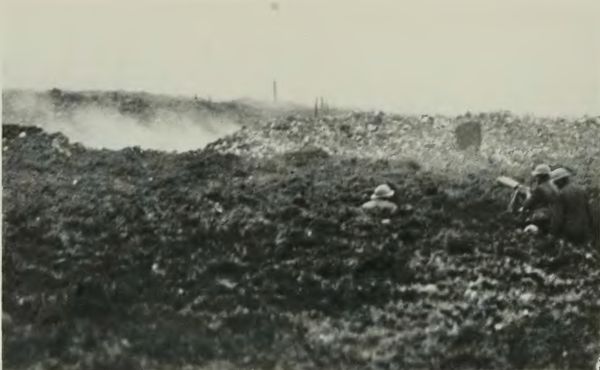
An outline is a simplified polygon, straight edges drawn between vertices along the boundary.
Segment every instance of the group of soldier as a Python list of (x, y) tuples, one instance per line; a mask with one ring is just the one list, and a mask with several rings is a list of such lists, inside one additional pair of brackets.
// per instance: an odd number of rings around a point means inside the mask
[[(598, 209), (596, 209), (583, 188), (572, 181), (573, 174), (565, 168), (558, 168), (551, 170), (550, 165), (540, 164), (532, 171), (532, 185), (527, 187), (515, 182), (513, 198), (509, 207), (512, 211), (517, 212), (522, 215), (526, 225), (525, 230), (546, 234), (569, 241), (576, 244), (583, 244), (591, 241), (598, 246), (600, 242), (600, 226), (598, 218)], [(380, 214), (394, 215), (399, 208), (394, 201), (395, 190), (386, 184), (382, 184), (377, 187), (373, 193), (370, 200), (362, 205), (363, 211), (375, 211)], [(521, 207), (515, 206), (521, 203)], [(387, 217), (384, 221), (388, 221)]]
[[(546, 164), (537, 165), (532, 173), (533, 185), (525, 193), (525, 198), (518, 212), (531, 215), (527, 218), (527, 224), (535, 226), (536, 230), (578, 244), (582, 244), (597, 239), (597, 227), (592, 204), (585, 190), (571, 180), (572, 176), (571, 172), (564, 168), (558, 168), (553, 170)], [(514, 190), (519, 191), (520, 184)]]

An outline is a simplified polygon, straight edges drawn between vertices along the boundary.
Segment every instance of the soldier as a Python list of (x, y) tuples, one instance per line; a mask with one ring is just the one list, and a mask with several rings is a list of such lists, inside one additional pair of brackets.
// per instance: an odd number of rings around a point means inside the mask
[(542, 164), (535, 167), (532, 173), (534, 181), (531, 191), (520, 210), (521, 212), (530, 210), (533, 212), (529, 221), (537, 226), (544, 232), (556, 235), (558, 231), (558, 227), (561, 223), (562, 213), (560, 206), (558, 189), (551, 180), (551, 169), (547, 164)]
[(592, 197), (592, 198), (589, 202), (590, 215), (592, 226), (592, 242), (594, 247), (600, 252), (600, 198), (597, 194), (596, 197)]
[(396, 213), (398, 206), (394, 202), (390, 201), (395, 193), (388, 184), (383, 184), (376, 187), (376, 188), (371, 196), (371, 200), (367, 202), (362, 205), (362, 209), (369, 212), (376, 213), (381, 213), (387, 215), (392, 215)]
[(559, 189), (559, 200), (563, 214), (560, 225), (558, 225), (558, 234), (568, 240), (574, 243), (584, 243), (590, 240), (591, 236), (592, 224), (590, 212), (590, 205), (588, 201), (588, 197), (584, 189), (570, 181), (571, 173), (567, 170), (563, 168), (558, 168), (551, 172), (552, 180)]

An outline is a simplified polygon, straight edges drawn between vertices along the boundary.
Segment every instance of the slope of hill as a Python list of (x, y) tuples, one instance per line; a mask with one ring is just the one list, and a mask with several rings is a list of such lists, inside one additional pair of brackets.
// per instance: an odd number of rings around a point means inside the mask
[[(591, 186), (597, 175), (597, 130), (557, 136), (566, 126), (596, 125), (595, 120), (560, 122), (508, 116), (493, 124), (495, 115), (484, 116), (483, 144), (479, 154), (454, 151), (451, 131), (459, 120), (437, 119), (429, 128), (416, 117), (386, 116), (380, 123), (372, 114), (313, 118), (303, 115), (267, 119), (201, 149), (178, 154), (132, 148), (117, 151), (92, 149), (70, 143), (64, 136), (32, 127), (3, 125), (3, 298), (4, 366), (17, 369), (58, 368), (85, 369), (210, 369), (420, 369), (591, 368), (600, 346), (599, 320), (600, 294), (599, 251), (518, 232), (519, 220), (504, 213), (509, 193), (492, 185), (495, 174), (510, 170), (524, 177), (532, 161), (541, 160), (572, 164), (581, 180)], [(387, 223), (358, 209), (375, 185), (385, 181), (396, 186), (401, 213)], [(530, 152), (510, 151), (510, 142), (524, 145)]]
[[(317, 147), (333, 155), (348, 157), (364, 157), (389, 160), (408, 159), (423, 159), (421, 164), (428, 169), (444, 172), (448, 176), (462, 177), (467, 175), (488, 176), (499, 174), (510, 174), (525, 179), (534, 164), (542, 162), (566, 166), (576, 172), (584, 184), (598, 187), (600, 183), (600, 125), (600, 117), (582, 117), (578, 119), (550, 118), (514, 115), (507, 112), (483, 113), (475, 115), (422, 117), (393, 114), (386, 115), (361, 112), (349, 112), (315, 118), (310, 116), (294, 115), (283, 118), (274, 118), (267, 122), (264, 127), (246, 129), (220, 139), (209, 146), (219, 151), (260, 158), (309, 147)], [(479, 150), (459, 150), (456, 133), (458, 126), (468, 122), (482, 126), (482, 140)]]

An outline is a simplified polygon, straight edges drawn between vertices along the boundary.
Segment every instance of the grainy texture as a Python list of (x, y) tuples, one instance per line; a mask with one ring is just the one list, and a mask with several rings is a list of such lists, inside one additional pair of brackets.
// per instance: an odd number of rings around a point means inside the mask
[[(418, 157), (414, 140), (439, 145), (410, 118), (393, 118), (409, 127), (404, 135), (390, 136), (395, 127), (387, 116), (377, 129), (359, 129), (372, 116), (356, 114), (348, 127), (342, 126), (347, 114), (327, 120), (302, 117), (273, 120), (268, 129), (245, 129), (200, 151), (172, 154), (134, 148), (117, 151), (88, 149), (32, 127), (3, 126), (3, 272), (3, 340), (5, 368), (139, 369), (200, 368), (280, 369), (569, 368), (592, 368), (599, 347), (600, 251), (518, 233), (518, 222), (504, 212), (511, 193), (493, 184), (497, 175), (512, 167), (526, 175), (534, 158), (519, 152), (512, 156), (500, 145), (494, 169), (482, 167), (491, 151), (487, 138), (502, 141), (502, 136), (485, 135), (481, 155), (444, 169), (437, 155)], [(399, 211), (388, 225), (359, 211), (376, 185), (387, 181), (395, 188)], [(591, 190), (596, 174), (560, 146), (549, 158), (559, 163), (579, 164), (577, 177)], [(396, 145), (389, 158), (360, 156), (341, 137), (355, 142), (364, 143), (379, 140), (379, 148)], [(483, 129), (508, 133), (510, 128), (489, 123)], [(294, 135), (309, 136), (308, 144), (298, 145)], [(580, 154), (598, 149), (575, 146)], [(514, 134), (523, 142), (538, 138)], [(464, 155), (447, 151), (446, 159)]]

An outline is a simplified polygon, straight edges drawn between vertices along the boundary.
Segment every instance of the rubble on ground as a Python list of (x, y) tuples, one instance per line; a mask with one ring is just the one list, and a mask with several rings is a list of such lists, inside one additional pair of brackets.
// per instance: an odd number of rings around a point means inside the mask
[[(585, 135), (564, 134), (564, 122), (498, 114), (483, 116), (483, 141), (478, 155), (452, 150), (455, 121), (436, 116), (423, 127), (422, 118), (384, 114), (374, 127), (371, 113), (350, 114), (318, 118), (302, 116), (273, 120), (262, 129), (248, 128), (196, 152), (176, 154), (133, 148), (116, 151), (89, 149), (31, 127), (3, 125), (3, 181), (3, 362), (12, 368), (132, 369), (197, 368), (311, 369), (520, 368), (591, 368), (599, 350), (600, 252), (520, 232), (514, 219), (503, 213), (510, 194), (493, 186), (494, 173), (511, 170), (526, 175), (529, 164), (539, 159), (572, 166), (591, 187), (598, 166), (598, 130)], [(400, 212), (384, 222), (359, 210), (376, 185), (387, 182), (396, 185)], [(569, 127), (587, 127), (591, 121), (569, 121)]]

